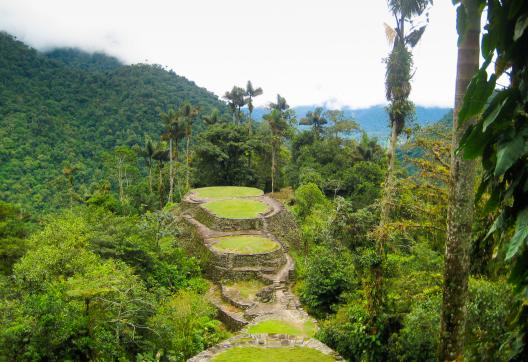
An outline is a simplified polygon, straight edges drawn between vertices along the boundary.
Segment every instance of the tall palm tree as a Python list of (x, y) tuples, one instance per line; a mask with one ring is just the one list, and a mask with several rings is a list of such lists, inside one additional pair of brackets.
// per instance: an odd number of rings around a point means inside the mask
[(188, 190), (190, 185), (189, 180), (190, 171), (189, 173), (190, 157), (190, 143), (192, 135), (192, 128), (193, 124), (199, 113), (199, 109), (188, 102), (184, 102), (179, 109), (179, 113), (181, 117), (181, 125), (183, 129), (186, 140), (186, 187)]
[(389, 102), (388, 111), (391, 128), (390, 146), (388, 152), (388, 167), (381, 208), (380, 225), (389, 223), (392, 189), (394, 182), (394, 172), (395, 154), (398, 138), (405, 126), (405, 122), (411, 117), (414, 111), (414, 105), (408, 100), (411, 90), (412, 67), (413, 65), (411, 49), (417, 45), (426, 28), (428, 21), (428, 10), (432, 4), (432, 0), (388, 0), (388, 6), (396, 21), (395, 28), (385, 24), (386, 35), (388, 40), (392, 45), (391, 51), (386, 61), (386, 77), (385, 81), (386, 91), (386, 97)]
[(253, 98), (259, 96), (263, 94), (263, 91), (261, 87), (255, 88), (253, 87), (252, 82), (248, 80), (246, 87), (245, 96), (246, 96), (245, 103), (247, 104), (249, 113), (249, 120), (248, 125), (249, 133), (251, 136), (252, 130), (252, 115), (254, 108), (253, 102)]
[(163, 170), (165, 163), (170, 160), (170, 150), (164, 150), (161, 145), (157, 145), (152, 157), (157, 163), (158, 170), (159, 174), (158, 181), (158, 188), (160, 204), (160, 209), (163, 208)]
[(148, 180), (149, 192), (152, 193), (152, 175), (153, 157), (155, 149), (153, 142), (147, 137), (144, 149), (138, 145), (134, 147), (137, 154), (144, 159), (148, 169)]
[(174, 158), (178, 161), (178, 141), (183, 138), (184, 132), (180, 120), (180, 114), (172, 108), (166, 113), (161, 112), (160, 116), (164, 124), (165, 128), (164, 132), (162, 135), (162, 139), (166, 139), (169, 140), (169, 168), (170, 166), (169, 175), (169, 193), (168, 198), (169, 202), (173, 202), (174, 182), (174, 169), (173, 162)]
[(210, 126), (215, 124), (219, 122), (220, 120), (220, 114), (218, 109), (214, 108), (210, 114), (210, 115), (203, 116), (203, 118), (202, 118), (205, 123)]
[(456, 154), (461, 139), (466, 130), (475, 120), (467, 121), (461, 125), (458, 117), (466, 91), (472, 77), (479, 70), (479, 46), (481, 10), (479, 0), (462, 0), (460, 5), (465, 13), (465, 31), (461, 36), (458, 47), (456, 85), (455, 92), (455, 105), (453, 113), (453, 125), (449, 190), (449, 202), (447, 220), (447, 236), (446, 240), (443, 297), (440, 340), (438, 352), (438, 361), (463, 360), (464, 337), (468, 288), (469, 264), (469, 253), (473, 215), (473, 202), (475, 175), (475, 160), (464, 160), (461, 155)]
[(323, 131), (323, 126), (328, 123), (328, 121), (325, 116), (323, 112), (323, 107), (318, 107), (313, 111), (308, 111), (304, 118), (301, 118), (299, 124), (312, 126), (312, 129), (315, 134), (319, 139)]
[(233, 122), (239, 126), (241, 119), (241, 108), (246, 104), (244, 97), (246, 92), (242, 87), (234, 86), (231, 91), (226, 92), (223, 97), (223, 98), (227, 100), (229, 108), (232, 112), (233, 116)]
[(272, 137), (271, 143), (272, 149), (271, 178), (271, 189), (272, 193), (274, 192), (277, 160), (276, 161), (277, 156), (276, 156), (284, 135), (285, 130), (287, 129), (288, 125), (283, 113), (278, 109), (272, 109), (269, 114), (264, 115), (264, 120), (268, 122), (271, 131)]
[(287, 104), (286, 99), (279, 94), (277, 94), (277, 99), (276, 103), (270, 103), (269, 108), (273, 110), (277, 110), (281, 112), (283, 112), (289, 109), (289, 105)]
[(396, 22), (394, 29), (385, 23), (385, 27), (387, 39), (392, 46), (391, 52), (385, 61), (386, 65), (385, 83), (386, 89), (386, 97), (389, 103), (387, 108), (391, 127), (391, 134), (388, 155), (388, 166), (386, 178), (382, 192), (379, 228), (381, 231), (376, 239), (376, 251), (379, 261), (372, 268), (373, 280), (369, 305), (373, 327), (382, 311), (384, 303), (383, 292), (383, 262), (385, 258), (385, 243), (386, 233), (382, 231), (390, 221), (390, 216), (395, 180), (394, 170), (396, 149), (398, 137), (403, 130), (406, 122), (412, 115), (414, 111), (414, 105), (408, 100), (411, 90), (412, 67), (413, 63), (411, 49), (417, 44), (424, 32), (428, 22), (428, 9), (432, 4), (432, 0), (388, 0), (388, 6)]

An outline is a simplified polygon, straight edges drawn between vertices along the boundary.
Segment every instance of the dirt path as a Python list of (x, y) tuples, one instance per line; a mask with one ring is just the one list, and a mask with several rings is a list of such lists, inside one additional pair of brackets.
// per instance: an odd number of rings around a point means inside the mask
[[(236, 221), (226, 220), (233, 230), (217, 230), (209, 228), (206, 224), (207, 220), (200, 205), (208, 201), (207, 199), (200, 199), (193, 192), (185, 197), (184, 204), (189, 206), (183, 215), (184, 220), (193, 227), (212, 255), (210, 274), (215, 284), (208, 293), (208, 297), (218, 310), (218, 317), (232, 330), (238, 332), (235, 336), (193, 357), (188, 361), (197, 362), (210, 361), (215, 355), (234, 346), (249, 345), (271, 348), (294, 346), (313, 348), (332, 356), (337, 360), (342, 360), (334, 351), (312, 337), (309, 332), (290, 335), (279, 333), (250, 333), (251, 328), (265, 321), (269, 323), (284, 323), (301, 331), (306, 324), (315, 326), (316, 322), (302, 309), (298, 300), (291, 290), (294, 267), (293, 259), (287, 252), (288, 248), (287, 244), (268, 231), (268, 220), (282, 212), (287, 212), (281, 203), (267, 196), (257, 196), (252, 198), (268, 204), (270, 210), (254, 220), (259, 223), (249, 223), (260, 227), (246, 230), (247, 220), (238, 227)], [(250, 254), (222, 251), (213, 247), (219, 238), (237, 235), (257, 235), (276, 241), (281, 246), (276, 250)], [(215, 221), (212, 225), (218, 225), (218, 216)], [(246, 290), (248, 286), (257, 290)], [(198, 207), (200, 212), (194, 212)]]

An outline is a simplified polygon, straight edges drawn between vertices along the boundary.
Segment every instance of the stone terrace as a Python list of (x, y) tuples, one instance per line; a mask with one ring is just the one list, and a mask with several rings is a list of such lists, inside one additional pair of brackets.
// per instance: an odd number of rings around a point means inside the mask
[[(251, 326), (266, 320), (284, 321), (293, 325), (315, 324), (314, 320), (300, 307), (300, 303), (291, 291), (290, 286), (294, 273), (294, 263), (288, 252), (289, 246), (299, 242), (299, 233), (293, 217), (277, 200), (262, 194), (258, 189), (243, 188), (240, 193), (236, 188), (213, 188), (192, 190), (184, 199), (180, 211), (183, 220), (193, 231), (197, 237), (195, 241), (203, 243), (208, 262), (206, 268), (207, 275), (215, 283), (208, 293), (208, 297), (218, 310), (218, 317), (230, 330), (238, 332), (235, 336), (191, 358), (190, 362), (203, 362), (212, 360), (218, 354), (234, 346), (249, 346), (265, 348), (287, 348), (296, 346), (314, 348), (338, 360), (343, 359), (324, 344), (308, 336), (298, 336), (271, 333), (253, 334), (249, 332)], [(268, 206), (268, 210), (254, 218), (242, 219), (228, 218), (213, 214), (203, 205), (210, 201), (217, 201), (222, 199), (229, 200), (253, 200), (260, 201)], [(214, 244), (223, 237), (237, 235), (242, 237), (246, 235), (262, 237), (278, 243), (278, 247), (271, 250), (252, 253), (215, 248)], [(212, 198), (200, 197), (200, 190), (205, 194), (216, 195)], [(244, 195), (239, 197), (233, 196), (238, 194)]]

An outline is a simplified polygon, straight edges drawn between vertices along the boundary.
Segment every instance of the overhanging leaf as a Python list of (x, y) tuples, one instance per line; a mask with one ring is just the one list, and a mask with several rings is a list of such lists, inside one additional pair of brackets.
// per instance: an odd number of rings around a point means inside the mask
[(524, 208), (519, 214), (518, 213), (515, 228), (515, 233), (510, 241), (506, 255), (506, 260), (510, 259), (518, 253), (523, 244), (525, 244), (526, 240), (528, 237), (528, 208)]
[(485, 132), (488, 127), (494, 122), (504, 106), (508, 102), (508, 98), (509, 94), (506, 90), (497, 94), (490, 103), (489, 107), (483, 116), (484, 117), (482, 121), (483, 125), (483, 132)]
[(495, 176), (499, 176), (503, 174), (523, 155), (524, 151), (524, 138), (523, 134), (517, 134), (514, 139), (508, 142), (498, 145), (497, 157), (497, 161), (494, 173)]
[(523, 36), (524, 32), (528, 26), (528, 15), (524, 14), (518, 18), (515, 27), (513, 40), (516, 41), (520, 39)]
[(459, 120), (459, 124), (463, 123), (480, 112), (493, 92), (496, 82), (496, 78), (493, 74), (488, 81), (485, 65), (475, 74), (469, 85), (465, 95), (463, 104), (458, 114)]

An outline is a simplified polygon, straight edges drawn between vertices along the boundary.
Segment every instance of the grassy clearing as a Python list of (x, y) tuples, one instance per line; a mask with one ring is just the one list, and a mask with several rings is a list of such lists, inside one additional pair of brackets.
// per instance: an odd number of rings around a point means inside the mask
[(227, 199), (223, 200), (218, 200), (207, 202), (202, 206), (219, 217), (235, 219), (247, 219), (259, 217), (259, 213), (263, 213), (269, 210), (269, 206), (261, 201), (242, 199)]
[(213, 244), (213, 248), (222, 251), (234, 253), (245, 254), (269, 252), (277, 249), (281, 246), (276, 242), (267, 238), (255, 235), (238, 235), (234, 236), (219, 237), (217, 242)]
[(307, 321), (303, 324), (297, 324), (290, 322), (279, 320), (266, 320), (250, 327), (249, 326), (248, 332), (252, 334), (268, 333), (281, 334), (286, 334), (296, 336), (313, 337), (315, 333), (316, 329), (314, 322), (310, 320)]
[(250, 300), (254, 298), (257, 292), (267, 285), (258, 280), (244, 280), (242, 281), (238, 281), (234, 283), (227, 285), (227, 287), (238, 290), (240, 294), (240, 297), (246, 300)]
[(205, 198), (218, 198), (241, 197), (258, 196), (263, 195), (263, 191), (259, 189), (251, 187), (227, 186), (215, 186), (211, 187), (198, 188), (191, 191), (196, 193), (198, 197)]
[(235, 347), (221, 353), (210, 361), (217, 362), (267, 362), (271, 361), (292, 362), (326, 362), (335, 361), (332, 357), (324, 354), (318, 350), (303, 347), (275, 348), (243, 347)]

